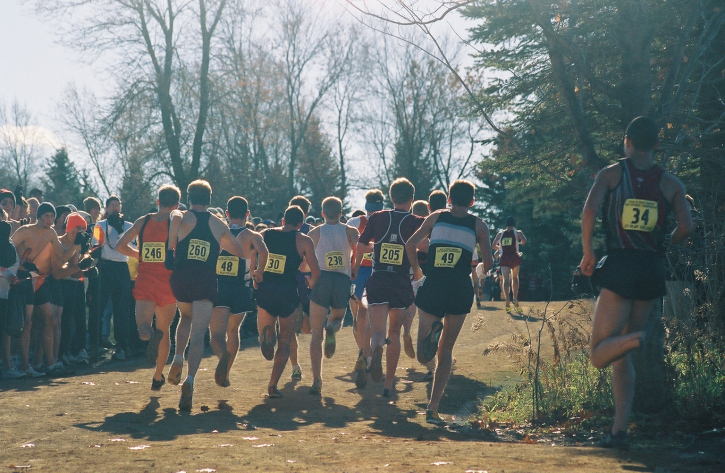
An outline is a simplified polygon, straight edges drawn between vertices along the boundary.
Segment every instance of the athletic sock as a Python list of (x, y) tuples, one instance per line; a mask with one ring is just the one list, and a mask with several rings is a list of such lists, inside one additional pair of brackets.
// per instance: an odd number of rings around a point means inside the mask
[(184, 382), (186, 384), (191, 384), (193, 387), (194, 382), (194, 378), (193, 376), (187, 375), (187, 376)]
[(175, 355), (173, 361), (174, 364), (183, 364), (184, 359), (183, 355)]

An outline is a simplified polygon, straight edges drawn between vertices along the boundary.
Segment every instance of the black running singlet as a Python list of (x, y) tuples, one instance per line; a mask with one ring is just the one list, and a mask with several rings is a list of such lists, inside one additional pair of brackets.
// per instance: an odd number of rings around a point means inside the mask
[(299, 267), (303, 260), (298, 251), (296, 241), (297, 235), (297, 231), (291, 231), (285, 232), (281, 230), (272, 228), (264, 231), (263, 235), (268, 251), (268, 260), (264, 270), (264, 281), (274, 282), (280, 284), (297, 284), (296, 278)]
[(175, 253), (175, 266), (177, 269), (207, 267), (215, 271), (220, 251), (220, 245), (211, 231), (209, 224), (209, 219), (213, 217), (206, 211), (202, 212), (190, 210), (195, 216), (197, 221), (195, 226), (189, 234), (177, 243)]
[[(227, 280), (234, 280), (243, 281), (245, 277), (247, 260), (233, 255), (225, 250), (222, 250), (216, 264), (216, 273), (218, 277)], [(247, 227), (237, 227), (235, 228), (230, 228), (230, 231), (235, 238), (243, 231), (245, 231)]]
[(448, 209), (441, 212), (431, 232), (427, 261), (426, 277), (435, 277), (439, 276), (446, 277), (454, 275), (468, 276), (471, 272), (471, 261), (476, 248), (476, 216), (469, 214), (463, 217), (455, 217)]

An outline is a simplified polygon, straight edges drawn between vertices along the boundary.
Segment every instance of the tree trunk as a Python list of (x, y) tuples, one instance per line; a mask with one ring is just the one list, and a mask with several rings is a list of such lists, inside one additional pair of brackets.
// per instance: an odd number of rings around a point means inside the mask
[(672, 397), (666, 383), (666, 376), (664, 358), (664, 326), (662, 318), (662, 298), (655, 301), (649, 313), (645, 327), (646, 335), (644, 346), (639, 349), (630, 352), (636, 375), (635, 396), (635, 409), (644, 412), (658, 412), (667, 407)]

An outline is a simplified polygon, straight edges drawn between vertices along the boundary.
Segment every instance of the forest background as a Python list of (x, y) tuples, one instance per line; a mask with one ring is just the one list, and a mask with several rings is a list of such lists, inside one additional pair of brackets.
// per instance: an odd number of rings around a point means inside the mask
[[(531, 242), (523, 248), (527, 271), (546, 281), (555, 298), (569, 298), (569, 279), (580, 258), (579, 220), (583, 201), (597, 171), (621, 157), (623, 128), (637, 115), (651, 115), (663, 126), (656, 160), (683, 180), (695, 199), (703, 245), (714, 253), (702, 257), (701, 278), (721, 279), (724, 159), (725, 13), (717, 0), (594, 1), (590, 0), (541, 1), (517, 0), (366, 2), (199, 0), (40, 0), (26, 2), (57, 29), (57, 39), (79, 51), (85, 61), (105, 63), (109, 92), (103, 96), (69, 85), (56, 112), (70, 138), (83, 146), (69, 157), (66, 149), (41, 156), (27, 132), (34, 121), (22, 104), (7, 102), (0, 106), (0, 171), (4, 185), (40, 186), (50, 200), (79, 204), (84, 196), (119, 194), (130, 219), (151, 209), (157, 185), (171, 181), (183, 189), (195, 178), (208, 179), (215, 190), (214, 205), (222, 206), (229, 196), (241, 193), (251, 201), (254, 215), (275, 219), (291, 196), (300, 193), (310, 196), (317, 215), (323, 197), (334, 194), (344, 199), (348, 210), (362, 206), (350, 197), (371, 186), (386, 189), (395, 177), (408, 176), (423, 199), (434, 189), (446, 189), (455, 178), (473, 179), (478, 187), (476, 210), (495, 230), (512, 214)], [(689, 261), (690, 279), (697, 265)], [(448, 20), (460, 14), (467, 22)]]

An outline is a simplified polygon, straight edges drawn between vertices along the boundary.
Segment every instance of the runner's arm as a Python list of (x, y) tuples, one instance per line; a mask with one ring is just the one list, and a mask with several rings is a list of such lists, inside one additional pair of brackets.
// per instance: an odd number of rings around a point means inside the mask
[(406, 252), (413, 271), (413, 277), (416, 281), (422, 278), (423, 274), (417, 259), (416, 249), (419, 243), (430, 236), (432, 230), (438, 218), (439, 213), (435, 213), (428, 216), (423, 223), (411, 236), (407, 241), (405, 245)]
[(172, 211), (169, 232), (169, 236), (167, 245), (169, 250), (175, 250), (176, 245), (178, 241), (178, 235), (183, 217), (183, 214), (176, 214)]
[[(483, 266), (484, 271), (483, 272), (485, 275), (493, 266), (492, 248), (490, 244), (490, 233), (487, 224), (477, 217), (476, 222), (476, 238), (481, 251), (481, 255), (479, 259)], [(474, 257), (476, 256), (474, 252)]]
[(517, 230), (518, 235), (517, 236), (519, 245), (523, 245), (526, 244), (527, 240), (525, 236), (521, 230)]
[(143, 225), (144, 216), (135, 221), (131, 228), (122, 234), (116, 246), (116, 250), (123, 255), (139, 259), (139, 250), (131, 247), (130, 244), (139, 235), (141, 226)]
[(592, 246), (592, 242), (597, 213), (606, 196), (609, 187), (607, 174), (610, 168), (605, 168), (598, 173), (593, 186), (590, 191), (583, 209), (581, 226), (582, 232), (582, 236), (583, 256), (580, 265), (581, 272), (587, 276), (591, 276), (596, 262), (596, 258)]
[(674, 245), (680, 243), (690, 236), (693, 230), (693, 223), (689, 205), (685, 197), (686, 193), (684, 186), (680, 180), (670, 174), (665, 173), (666, 180), (674, 187), (674, 192), (671, 203), (674, 215), (677, 221), (677, 225), (671, 234), (669, 245)]
[(263, 275), (268, 259), (268, 249), (261, 234), (250, 230), (247, 230), (251, 232), (252, 238), (252, 247), (257, 255), (257, 265), (252, 272), (252, 277), (255, 283), (260, 283), (263, 279)]
[(303, 255), (302, 254), (304, 260), (308, 265), (312, 276), (307, 279), (308, 286), (311, 290), (313, 288), (319, 278), (321, 273), (315, 252), (313, 241), (309, 236), (299, 233), (298, 232), (297, 238), (303, 237), (302, 243)]
[(225, 250), (234, 255), (240, 258), (244, 258), (245, 254), (244, 249), (235, 236), (231, 233), (229, 229), (224, 222), (217, 218), (212, 225), (216, 225), (219, 224), (223, 227), (223, 231), (220, 238), (220, 247)]

